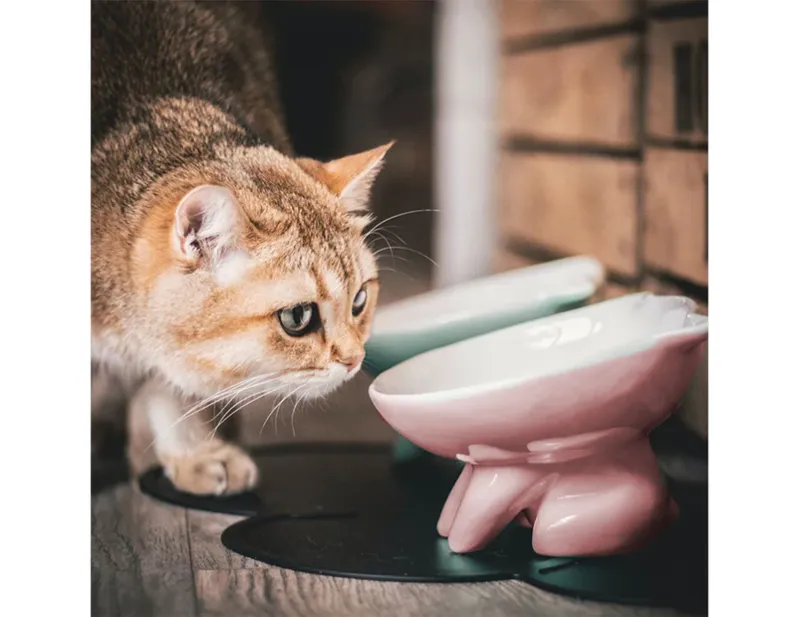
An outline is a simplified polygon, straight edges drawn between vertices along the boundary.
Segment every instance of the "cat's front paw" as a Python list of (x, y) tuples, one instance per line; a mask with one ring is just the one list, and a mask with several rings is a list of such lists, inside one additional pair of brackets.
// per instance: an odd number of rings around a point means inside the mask
[(258, 481), (258, 470), (252, 459), (241, 449), (236, 446), (220, 440), (214, 440), (197, 448), (190, 453), (179, 456), (165, 456), (163, 463), (165, 475), (169, 478), (175, 487), (182, 491), (198, 495), (226, 495), (244, 492), (253, 488)]

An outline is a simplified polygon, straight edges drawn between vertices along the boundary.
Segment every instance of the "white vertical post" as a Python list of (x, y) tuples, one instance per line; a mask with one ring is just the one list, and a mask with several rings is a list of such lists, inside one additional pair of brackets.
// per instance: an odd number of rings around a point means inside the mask
[(435, 215), (434, 258), (440, 266), (434, 273), (434, 285), (440, 286), (450, 285), (490, 273), (495, 240), (494, 181), (497, 142), (495, 124), (495, 103), (497, 91), (497, 67), (499, 55), (499, 38), (495, 0), (440, 0), (438, 10), (437, 37), (435, 135), (435, 206), (439, 211)]

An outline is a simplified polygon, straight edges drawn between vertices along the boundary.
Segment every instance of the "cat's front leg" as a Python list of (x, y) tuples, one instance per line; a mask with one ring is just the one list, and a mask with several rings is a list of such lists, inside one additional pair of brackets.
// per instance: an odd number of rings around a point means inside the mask
[(146, 417), (152, 431), (155, 453), (167, 476), (179, 490), (200, 495), (218, 495), (238, 493), (253, 488), (257, 481), (257, 469), (253, 461), (242, 449), (219, 438), (209, 438), (212, 427), (207, 423), (208, 411), (182, 417), (190, 407), (168, 387), (155, 378), (144, 383), (131, 401), (130, 414), (135, 417)]

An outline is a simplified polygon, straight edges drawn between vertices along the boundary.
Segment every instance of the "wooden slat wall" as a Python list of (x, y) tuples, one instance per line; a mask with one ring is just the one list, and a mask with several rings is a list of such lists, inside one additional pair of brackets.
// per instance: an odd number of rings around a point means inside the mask
[[(504, 38), (498, 123), (503, 147), (499, 159), (497, 189), (500, 238), (495, 266), (499, 271), (573, 254), (591, 254), (603, 261), (610, 278), (598, 298), (609, 298), (641, 290), (692, 296), (707, 312), (708, 260), (707, 219), (707, 131), (708, 35), (707, 2), (695, 0), (499, 0), (498, 5)], [(702, 376), (688, 398), (687, 422), (700, 434), (707, 435), (706, 386)]]
[(645, 265), (661, 271), (668, 272), (702, 286), (708, 284), (706, 217), (707, 152), (687, 151), (656, 147), (648, 147), (645, 153), (644, 166), (645, 174), (644, 213), (644, 253)]
[(521, 240), (546, 248), (549, 252), (566, 254), (591, 253), (608, 267), (629, 276), (635, 276), (638, 268), (636, 245), (636, 194), (640, 166), (634, 161), (620, 161), (594, 157), (537, 153), (506, 153), (501, 160), (499, 183), (501, 218), (500, 229), (507, 239)]
[(652, 20), (648, 33), (649, 83), (647, 91), (647, 130), (649, 138), (679, 141), (703, 147), (707, 142), (707, 55), (708, 24), (707, 17), (664, 21)]
[(502, 0), (503, 17), (501, 24), (502, 35), (505, 39), (524, 38), (545, 34), (552, 34), (582, 28), (601, 27), (620, 23), (636, 17), (636, 5), (628, 0), (577, 1), (549, 0), (518, 0), (512, 1)]
[(540, 50), (533, 53), (521, 53), (505, 56), (502, 65), (501, 111), (499, 121), (501, 134), (507, 138), (526, 136), (541, 140), (590, 143), (634, 148), (638, 145), (637, 116), (634, 97), (639, 71), (635, 58), (639, 37), (635, 35), (623, 35), (564, 47), (560, 46)]

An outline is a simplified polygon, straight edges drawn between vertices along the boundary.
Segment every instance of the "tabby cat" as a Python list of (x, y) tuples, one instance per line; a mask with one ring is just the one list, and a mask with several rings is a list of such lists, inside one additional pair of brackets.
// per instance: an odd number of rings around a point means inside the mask
[(91, 196), (93, 412), (115, 393), (121, 380), (135, 385), (128, 408), (129, 426), (147, 427), (158, 462), (178, 489), (198, 494), (225, 494), (247, 490), (257, 482), (256, 467), (242, 449), (212, 434), (207, 401), (229, 397), (242, 402), (256, 394), (323, 396), (354, 376), (360, 368), (378, 294), (377, 264), (365, 241), (370, 188), (391, 144), (326, 163), (295, 156), (284, 128), (268, 42), (253, 16), (258, 3), (182, 2), (93, 2), (92, 9), (92, 190)]

